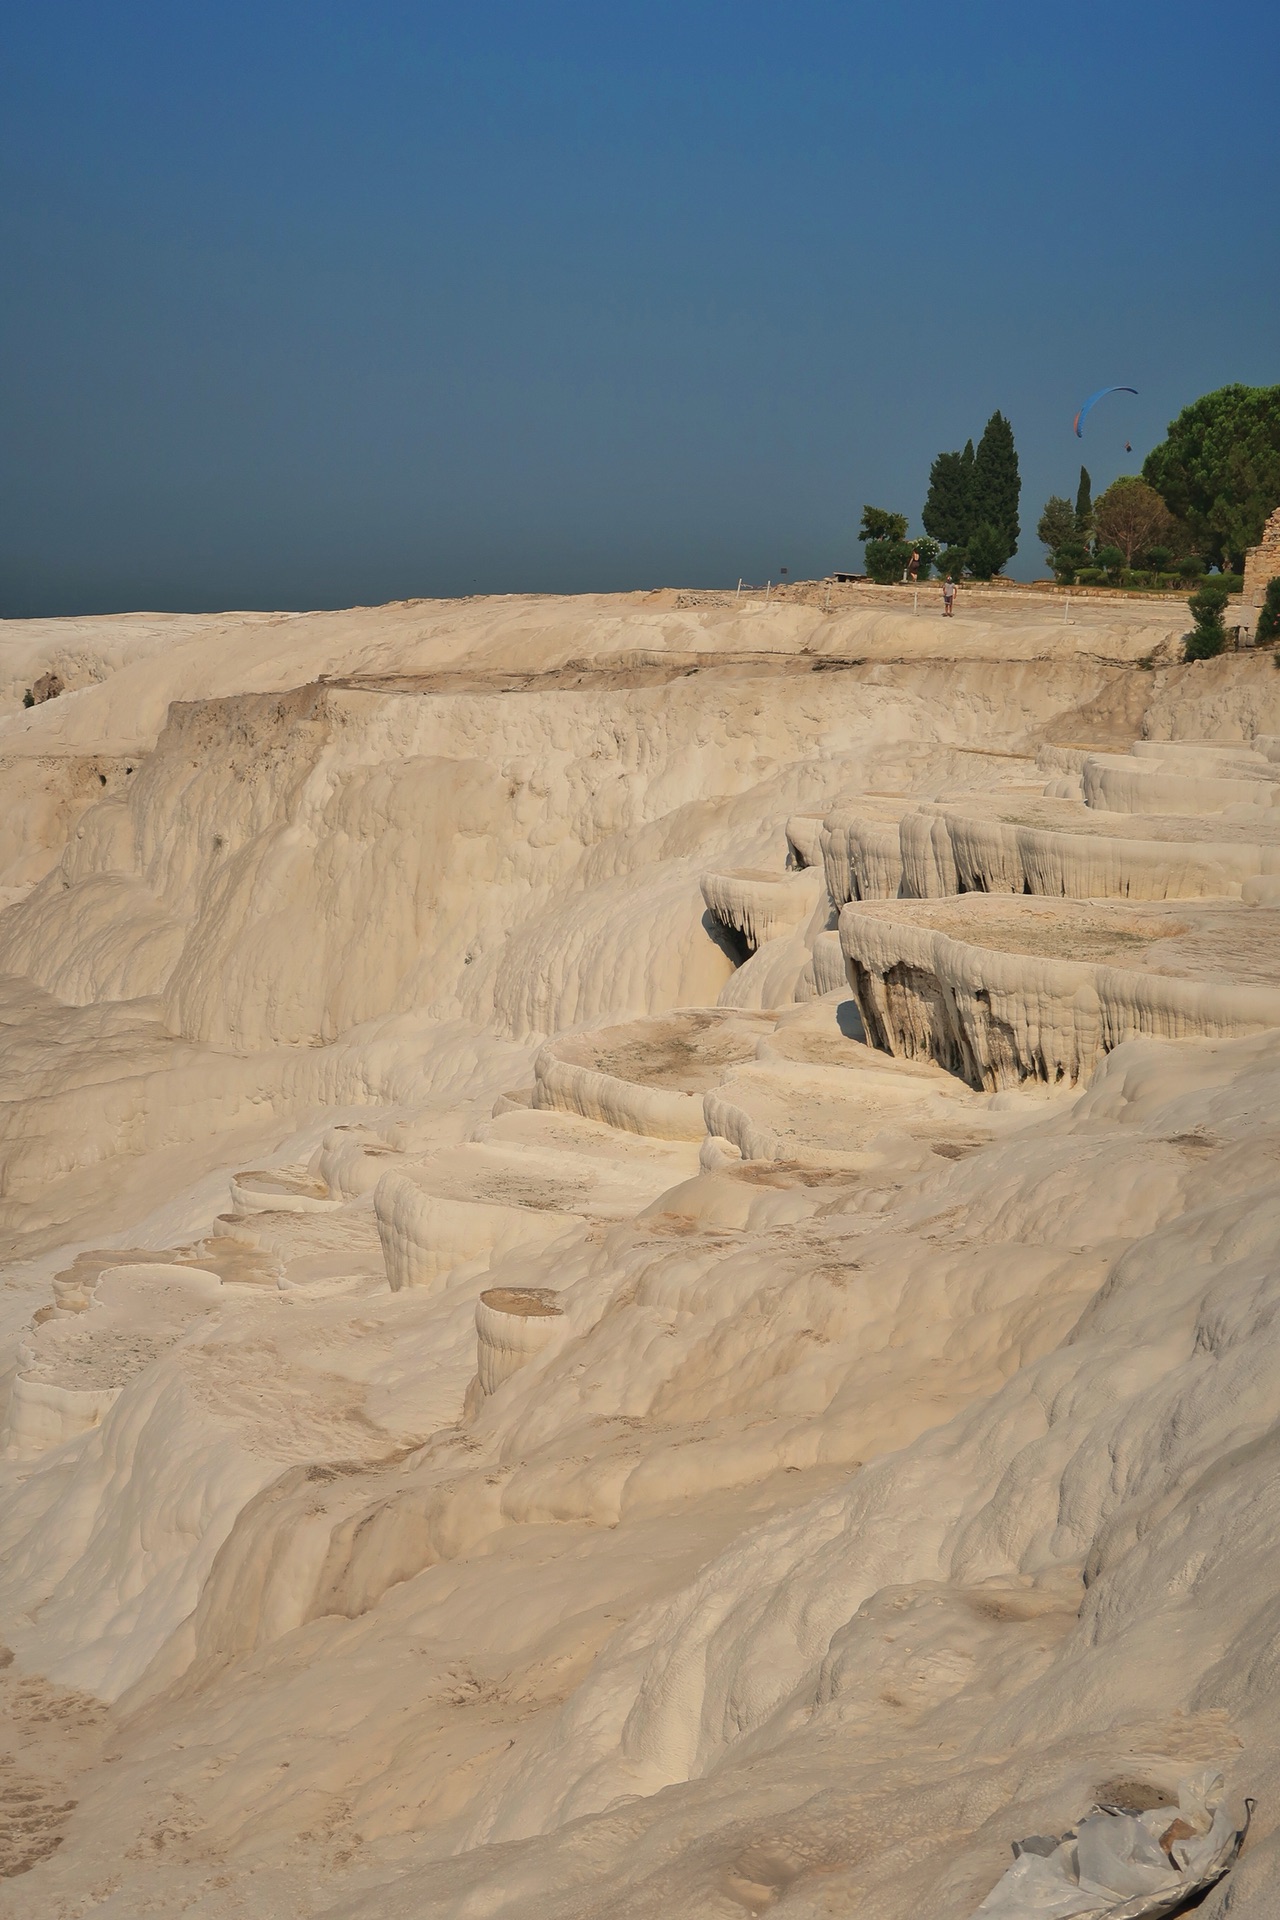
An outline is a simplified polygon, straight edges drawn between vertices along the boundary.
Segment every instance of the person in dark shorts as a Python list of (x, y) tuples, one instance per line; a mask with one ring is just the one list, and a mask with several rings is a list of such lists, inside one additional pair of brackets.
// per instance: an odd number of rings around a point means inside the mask
[(953, 613), (955, 594), (956, 590), (955, 583), (951, 576), (947, 574), (942, 588), (944, 617), (951, 617)]

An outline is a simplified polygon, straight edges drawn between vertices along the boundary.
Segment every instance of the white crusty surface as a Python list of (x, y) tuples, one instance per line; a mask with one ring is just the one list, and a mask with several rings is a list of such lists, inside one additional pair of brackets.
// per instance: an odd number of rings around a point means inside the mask
[[(1100, 1798), (1163, 1805), (1204, 1764), (1258, 1802), (1252, 1836), (1206, 1920), (1270, 1920), (1280, 1868), (1280, 1679), (1274, 1570), (1280, 1494), (1280, 677), (1263, 654), (1176, 667), (1177, 607), (974, 593), (951, 622), (884, 591), (789, 588), (769, 607), (724, 596), (515, 597), (322, 613), (6, 623), (0, 730), (0, 1902), (6, 1920), (193, 1914), (203, 1920), (818, 1920), (968, 1920), (1026, 1834), (1065, 1832)], [(28, 711), (21, 690), (50, 669), (69, 691)]]

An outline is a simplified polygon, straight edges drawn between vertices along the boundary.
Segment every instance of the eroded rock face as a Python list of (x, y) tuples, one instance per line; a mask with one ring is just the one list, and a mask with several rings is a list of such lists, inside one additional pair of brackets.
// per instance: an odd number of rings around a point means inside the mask
[[(1115, 662), (1174, 656), (1157, 616), (1088, 606), (1071, 629), (1030, 594), (934, 628), (852, 588), (830, 614), (798, 590), (762, 614), (675, 595), (501, 602), (33, 631), (0, 733), (0, 785), (22, 817), (0, 929), (0, 1220), (8, 1255), (1, 1294), (0, 1637), (21, 1817), (0, 1855), (13, 1920), (86, 1909), (319, 1915), (588, 1920), (741, 1912), (971, 1913), (1005, 1870), (1011, 1838), (1063, 1832), (1095, 1798), (1157, 1808), (1209, 1763), (1260, 1812), (1230, 1885), (1233, 1916), (1270, 1911), (1280, 1747), (1273, 1629), (1280, 1365), (1274, 1248), (1280, 1215), (1280, 676), (1248, 656), (1148, 673)], [(17, 695), (59, 660), (77, 697), (23, 712)]]

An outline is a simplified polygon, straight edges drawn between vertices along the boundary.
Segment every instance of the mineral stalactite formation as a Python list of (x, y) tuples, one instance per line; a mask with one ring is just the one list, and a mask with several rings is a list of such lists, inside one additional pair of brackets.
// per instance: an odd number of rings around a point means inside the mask
[[(419, 602), (339, 613), (7, 623), (0, 691), (0, 1640), (0, 1902), (7, 1920), (147, 1913), (383, 1920), (726, 1920), (737, 1914), (964, 1920), (1003, 1882), (1013, 1840), (1041, 1834), (1069, 1878), (1074, 1822), (1143, 1835), (1189, 1781), (1218, 1778), (1211, 1816), (1230, 1841), (1255, 1798), (1253, 1828), (1201, 1912), (1265, 1920), (1280, 1882), (1280, 1703), (1274, 1570), (1280, 1489), (1280, 675), (1255, 651), (1184, 666), (1177, 607), (1091, 600), (1068, 625), (1050, 595), (972, 592), (946, 624), (887, 589), (791, 586), (770, 602), (705, 593)], [(68, 690), (28, 707), (23, 691), (53, 676)]]

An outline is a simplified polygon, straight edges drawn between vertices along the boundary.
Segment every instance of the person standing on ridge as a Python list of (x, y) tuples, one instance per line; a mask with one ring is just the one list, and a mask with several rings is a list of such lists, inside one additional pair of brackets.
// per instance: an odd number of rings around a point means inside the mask
[(942, 590), (944, 617), (951, 617), (953, 613), (953, 608), (956, 589), (954, 579), (948, 574), (945, 579)]

